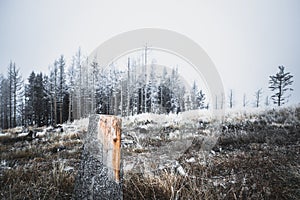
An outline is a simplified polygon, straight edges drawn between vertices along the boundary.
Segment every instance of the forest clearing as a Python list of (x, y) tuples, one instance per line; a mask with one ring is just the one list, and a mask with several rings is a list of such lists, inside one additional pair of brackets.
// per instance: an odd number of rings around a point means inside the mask
[[(124, 199), (299, 199), (300, 195), (299, 157), (300, 149), (300, 107), (289, 107), (287, 108), (263, 110), (252, 112), (241, 111), (227, 113), (223, 122), (215, 135), (209, 134), (211, 119), (205, 114), (199, 112), (165, 115), (150, 115), (145, 114), (123, 118), (122, 158), (124, 170), (123, 189)], [(34, 128), (35, 136), (24, 133), (17, 133), (17, 129), (5, 130), (0, 134), (1, 150), (1, 160), (0, 173), (1, 189), (0, 193), (1, 199), (71, 199), (77, 172), (81, 159), (83, 144), (81, 136), (87, 132), (88, 119), (83, 119), (67, 124), (63, 124), (60, 128), (46, 127)], [(198, 139), (192, 141), (189, 146), (178, 151), (177, 157), (165, 155), (165, 159), (158, 159), (152, 164), (143, 158), (153, 158), (148, 154), (158, 155), (156, 149), (160, 151), (159, 158), (164, 158), (163, 145), (182, 138), (182, 134), (192, 136)], [(215, 144), (208, 139), (211, 135), (215, 138)], [(143, 167), (139, 162), (138, 158), (143, 159)], [(135, 161), (134, 165), (128, 161)]]

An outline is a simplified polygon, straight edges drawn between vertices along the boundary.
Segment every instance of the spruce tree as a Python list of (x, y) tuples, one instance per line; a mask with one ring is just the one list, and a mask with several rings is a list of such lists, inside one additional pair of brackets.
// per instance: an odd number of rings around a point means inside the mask
[(293, 79), (293, 75), (290, 74), (290, 72), (285, 72), (285, 67), (283, 66), (279, 66), (279, 72), (276, 73), (276, 74), (269, 77), (270, 78), (269, 83), (269, 87), (273, 93), (274, 92), (276, 93), (272, 95), (271, 98), (273, 101), (273, 103), (279, 106), (280, 106), (286, 103), (288, 99), (289, 96), (288, 96), (285, 94), (289, 91), (293, 91), (293, 88), (292, 90), (291, 86), (293, 82), (292, 77)]

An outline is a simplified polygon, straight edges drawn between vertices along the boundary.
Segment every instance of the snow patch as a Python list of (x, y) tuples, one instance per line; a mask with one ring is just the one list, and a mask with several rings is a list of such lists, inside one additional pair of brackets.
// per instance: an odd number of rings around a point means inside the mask
[(42, 132), (38, 132), (36, 133), (36, 137), (44, 137), (45, 136), (47, 131), (46, 130), (45, 128)]
[(21, 133), (16, 136), (18, 137), (25, 137), (30, 133), (24, 132), (26, 133)]
[(89, 122), (89, 118), (82, 118), (78, 120), (75, 120), (72, 124), (77, 131), (87, 131)]
[(212, 117), (212, 115), (211, 111), (207, 110), (203, 109), (205, 110), (196, 110), (188, 111), (176, 114), (172, 113), (168, 114), (169, 115), (161, 114), (145, 113), (137, 115), (127, 117), (123, 117), (122, 124), (126, 127), (134, 126), (138, 126), (142, 128), (148, 129), (154, 124), (166, 127), (169, 126), (181, 126), (187, 124), (194, 124), (200, 120), (203, 121), (207, 121), (205, 122), (211, 121)]
[(196, 161), (194, 157), (190, 157), (192, 158), (186, 159), (186, 162), (191, 163), (197, 162)]
[(11, 135), (10, 133), (4, 133), (0, 132), (0, 137), (12, 136)]

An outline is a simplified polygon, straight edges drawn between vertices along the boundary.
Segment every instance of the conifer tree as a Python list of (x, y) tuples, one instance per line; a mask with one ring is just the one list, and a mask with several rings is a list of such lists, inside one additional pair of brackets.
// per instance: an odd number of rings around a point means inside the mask
[(269, 83), (269, 87), (275, 94), (272, 95), (271, 98), (273, 101), (273, 103), (279, 106), (280, 106), (286, 103), (288, 99), (289, 96), (288, 96), (285, 94), (289, 91), (293, 91), (293, 88), (292, 90), (291, 86), (293, 82), (292, 77), (293, 79), (293, 75), (290, 74), (290, 72), (285, 72), (285, 67), (283, 66), (279, 66), (279, 72), (276, 73), (276, 74), (269, 77), (270, 78)]

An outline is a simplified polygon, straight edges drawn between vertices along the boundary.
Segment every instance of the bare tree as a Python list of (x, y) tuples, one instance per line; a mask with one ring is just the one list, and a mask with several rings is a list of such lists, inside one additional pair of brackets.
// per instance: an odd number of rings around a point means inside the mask
[(98, 82), (99, 70), (99, 66), (98, 61), (97, 63), (95, 58), (94, 60), (91, 64), (90, 66), (92, 67), (92, 81), (91, 92), (92, 90), (91, 95), (91, 112), (94, 113), (95, 113), (96, 109), (96, 100), (95, 98), (96, 94), (95, 96), (96, 90), (96, 83)]
[(3, 96), (3, 89), (2, 82), (4, 79), (3, 75), (1, 73), (0, 76), (0, 125), (1, 123), (0, 128), (3, 128), (4, 121), (3, 118), (3, 113), (4, 115), (3, 110), (2, 102)]
[(76, 116), (77, 114), (77, 119), (80, 119), (82, 116), (82, 110), (81, 106), (82, 98), (82, 66), (83, 58), (80, 47), (78, 50), (78, 51), (75, 56), (75, 69), (76, 69), (78, 73), (77, 72), (76, 83), (76, 95), (77, 99), (76, 104), (77, 102), (76, 111), (77, 109)]
[(255, 93), (255, 107), (257, 107), (257, 109), (260, 105), (261, 98), (262, 94), (262, 89), (258, 89)]
[(130, 104), (131, 100), (130, 102), (131, 96), (131, 70), (130, 63), (130, 59), (128, 56), (127, 67), (127, 106), (126, 108), (127, 116), (131, 115), (130, 114)]
[(75, 63), (75, 59), (73, 56), (72, 61), (70, 67), (68, 69), (68, 76), (69, 94), (69, 108), (68, 119), (69, 121), (73, 121), (74, 117), (74, 101), (73, 99), (75, 91), (75, 78), (76, 74)]
[[(198, 91), (198, 87), (196, 83), (196, 81), (194, 81), (192, 86), (190, 94), (191, 94), (191, 100), (192, 108), (193, 110), (197, 109), (197, 105), (196, 100)], [(216, 106), (217, 108), (217, 105)]]
[(6, 78), (1, 74), (0, 75), (0, 120), (1, 118), (0, 124), (0, 128), (5, 129), (9, 128), (9, 107), (8, 107), (10, 99), (9, 98), (9, 80)]
[(147, 56), (148, 47), (146, 42), (145, 49), (145, 56), (144, 67), (145, 65), (144, 72), (145, 79), (144, 94), (144, 112), (147, 113), (147, 80), (148, 82), (147, 78), (148, 74), (147, 76), (147, 58), (148, 54)]
[(265, 106), (269, 106), (270, 104), (269, 100), (269, 96), (266, 96), (265, 102)]
[(53, 99), (54, 107), (54, 125), (58, 124), (57, 123), (57, 102), (58, 88), (57, 90), (58, 86), (58, 82), (57, 84), (58, 76), (58, 70), (57, 63), (55, 60), (54, 67), (54, 75), (53, 79), (54, 81), (54, 89), (53, 87), (54, 91)]
[(8, 70), (8, 77), (10, 89), (9, 90), (9, 95), (10, 99), (9, 106), (9, 112), (10, 120), (9, 118), (10, 126), (11, 127), (15, 127), (17, 124), (17, 112), (18, 102), (21, 97), (20, 98), (21, 94), (22, 86), (23, 82), (19, 72), (19, 69), (17, 69), (15, 63), (14, 64), (11, 60)]
[(220, 105), (221, 103), (221, 109), (223, 109), (225, 102), (225, 97), (223, 92), (221, 95), (221, 100)]
[(244, 92), (243, 99), (243, 107), (246, 107), (248, 103), (247, 98), (245, 93)]
[(13, 116), (12, 112), (13, 108), (12, 103), (12, 90), (13, 80), (11, 75), (12, 73), (14, 64), (11, 62), (13, 61), (11, 61), (8, 68), (8, 74), (9, 90), (9, 95), (8, 93), (9, 98), (9, 102), (8, 106), (9, 110), (8, 116), (9, 128), (13, 127), (12, 126), (12, 118), (13, 120), (12, 114)]
[(62, 124), (64, 120), (63, 119), (63, 115), (64, 99), (65, 94), (66, 96), (67, 87), (66, 89), (65, 65), (65, 60), (63, 55), (61, 55), (59, 59), (56, 62), (59, 71), (58, 88), (58, 92), (59, 98), (58, 96), (59, 114), (59, 123)]
[(269, 88), (276, 93), (271, 96), (273, 103), (278, 105), (279, 106), (280, 106), (286, 103), (287, 99), (290, 96), (286, 96), (286, 92), (289, 91), (293, 91), (293, 89), (289, 86), (291, 86), (293, 82), (292, 77), (293, 79), (293, 75), (290, 74), (290, 72), (286, 72), (284, 71), (285, 67), (283, 66), (279, 66), (279, 73), (278, 71), (275, 75), (268, 77), (270, 78), (269, 83)]
[(229, 98), (229, 108), (232, 108), (233, 106), (233, 91), (234, 90), (230, 89)]

